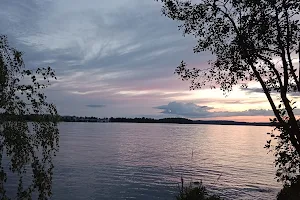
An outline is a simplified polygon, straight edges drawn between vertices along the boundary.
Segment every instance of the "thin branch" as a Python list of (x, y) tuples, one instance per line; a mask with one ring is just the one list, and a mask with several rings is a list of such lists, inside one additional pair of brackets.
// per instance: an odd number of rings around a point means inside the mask
[(290, 68), (291, 73), (294, 80), (297, 86), (298, 90), (299, 92), (300, 90), (300, 82), (298, 81), (298, 77), (296, 76), (294, 67), (292, 62), (290, 49), (291, 45), (290, 46), (291, 34), (292, 34), (289, 27), (289, 14), (284, 0), (283, 3), (285, 17), (286, 27), (287, 34), (286, 38), (287, 48), (286, 46), (288, 60)]
[(281, 88), (283, 85), (280, 74), (279, 73), (275, 66), (275, 64), (273, 63), (268, 59), (258, 54), (257, 53), (257, 57), (264, 61), (264, 62), (268, 63), (269, 66), (274, 72), (280, 85)]
[(285, 123), (280, 115), (279, 111), (277, 109), (275, 104), (265, 83), (261, 77), (255, 66), (252, 63), (251, 68), (253, 71), (256, 77), (260, 83), (265, 94), (268, 100), (275, 115), (278, 120), (282, 125), (285, 124)]
[(299, 83), (300, 81), (300, 42), (299, 40), (298, 53), (298, 57), (299, 61), (298, 64), (299, 64), (298, 68), (299, 78)]
[(275, 4), (273, 4), (275, 10), (276, 20), (275, 18), (276, 23), (277, 33), (277, 40), (279, 48), (281, 51), (280, 53), (284, 71), (284, 82), (283, 87), (281, 91), (281, 93), (286, 95), (288, 86), (288, 78), (289, 80), (288, 71), (288, 65), (286, 61), (285, 54), (285, 50), (281, 40), (282, 36), (281, 29), (279, 22), (279, 15), (278, 10)]

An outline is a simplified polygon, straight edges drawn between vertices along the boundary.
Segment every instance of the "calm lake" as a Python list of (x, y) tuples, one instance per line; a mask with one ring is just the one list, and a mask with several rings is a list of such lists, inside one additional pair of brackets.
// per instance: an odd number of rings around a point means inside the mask
[[(277, 193), (281, 187), (274, 178), (275, 172), (272, 154), (267, 154), (267, 150), (263, 148), (268, 138), (267, 133), (273, 128), (269, 127), (241, 126), (200, 125), (158, 124), (110, 123), (62, 123), (59, 125), (60, 131), (60, 151), (54, 161), (55, 165), (55, 172), (53, 182), (53, 195), (52, 200), (107, 200), (135, 199), (146, 200), (158, 199), (167, 200), (175, 200), (175, 195), (179, 192), (178, 185), (182, 176), (187, 184), (192, 181), (202, 181), (209, 191), (217, 193), (226, 200), (266, 200), (275, 199)], [(8, 183), (8, 193), (13, 194), (12, 186), (16, 184), (17, 179), (11, 179)]]
[(95, 199), (99, 200), (112, 199), (159, 199), (172, 200), (178, 191), (178, 185), (181, 175), (186, 182), (202, 180), (209, 190), (217, 192), (226, 199), (247, 199), (256, 200), (263, 199), (267, 200), (274, 199), (281, 186), (274, 179), (273, 157), (263, 148), (268, 138), (266, 133), (272, 129), (268, 127), (238, 126), (204, 125), (149, 124), (103, 123), (60, 123), (61, 134), (60, 139), (60, 151), (55, 161), (56, 166), (54, 179), (53, 200), (66, 199), (85, 199), (90, 200)]

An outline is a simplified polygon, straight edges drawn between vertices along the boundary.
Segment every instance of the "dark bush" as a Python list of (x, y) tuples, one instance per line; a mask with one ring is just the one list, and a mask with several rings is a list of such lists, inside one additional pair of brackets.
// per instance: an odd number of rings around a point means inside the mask
[(176, 197), (177, 200), (222, 200), (219, 196), (215, 195), (209, 195), (207, 190), (202, 184), (202, 182), (197, 182), (197, 184), (191, 184), (188, 186), (184, 186), (183, 181), (183, 179), (181, 179), (181, 186), (179, 187), (180, 191), (179, 195), (177, 196)]
[(300, 175), (297, 180), (298, 181), (296, 181), (289, 185), (285, 185), (283, 189), (279, 192), (277, 196), (277, 200), (300, 200)]

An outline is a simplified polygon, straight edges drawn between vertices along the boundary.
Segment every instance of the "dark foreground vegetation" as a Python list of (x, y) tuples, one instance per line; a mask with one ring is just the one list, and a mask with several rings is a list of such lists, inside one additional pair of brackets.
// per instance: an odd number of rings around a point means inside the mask
[(184, 183), (182, 178), (181, 181), (181, 186), (179, 186), (179, 194), (176, 196), (176, 200), (222, 200), (219, 196), (215, 195), (211, 195), (203, 185), (202, 182), (198, 182), (193, 184), (192, 183), (188, 186), (184, 186)]
[[(49, 82), (56, 78), (53, 70), (49, 67), (27, 69), (22, 58), (22, 53), (9, 45), (6, 36), (0, 34), (0, 199), (3, 200), (17, 199), (21, 200), (26, 199), (36, 199), (43, 200), (50, 199), (52, 192), (52, 181), (54, 165), (53, 160), (59, 148), (59, 131), (57, 125), (57, 118), (58, 114), (55, 105), (48, 101), (43, 91), (49, 86)], [(35, 117), (31, 124), (28, 123), (29, 117)], [(11, 192), (11, 187), (16, 190), (15, 194)]]
[[(181, 184), (179, 188), (179, 193), (176, 197), (176, 200), (222, 200), (222, 198), (217, 195), (213, 194), (210, 194), (206, 188), (202, 183), (202, 182), (191, 183), (187, 186), (184, 186), (183, 179), (181, 179)], [(298, 180), (289, 185), (285, 185), (277, 195), (277, 200), (299, 200), (300, 198), (300, 177), (298, 177)]]
[(283, 189), (279, 192), (277, 196), (277, 200), (299, 200), (300, 198), (300, 177), (298, 177), (298, 180), (289, 185), (285, 185)]

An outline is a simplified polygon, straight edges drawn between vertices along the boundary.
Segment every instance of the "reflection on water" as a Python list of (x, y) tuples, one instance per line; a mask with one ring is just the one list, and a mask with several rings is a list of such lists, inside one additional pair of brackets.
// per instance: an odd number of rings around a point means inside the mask
[(60, 152), (55, 161), (54, 194), (53, 199), (173, 199), (177, 193), (181, 175), (187, 181), (195, 181), (202, 180), (209, 190), (217, 192), (226, 199), (274, 199), (280, 186), (274, 179), (275, 170), (272, 163), (273, 158), (263, 147), (268, 137), (266, 133), (272, 128), (268, 127), (236, 126), (204, 125), (145, 124), (127, 124), (109, 123), (105, 124), (97, 123), (61, 123), (60, 127), (61, 133)]

